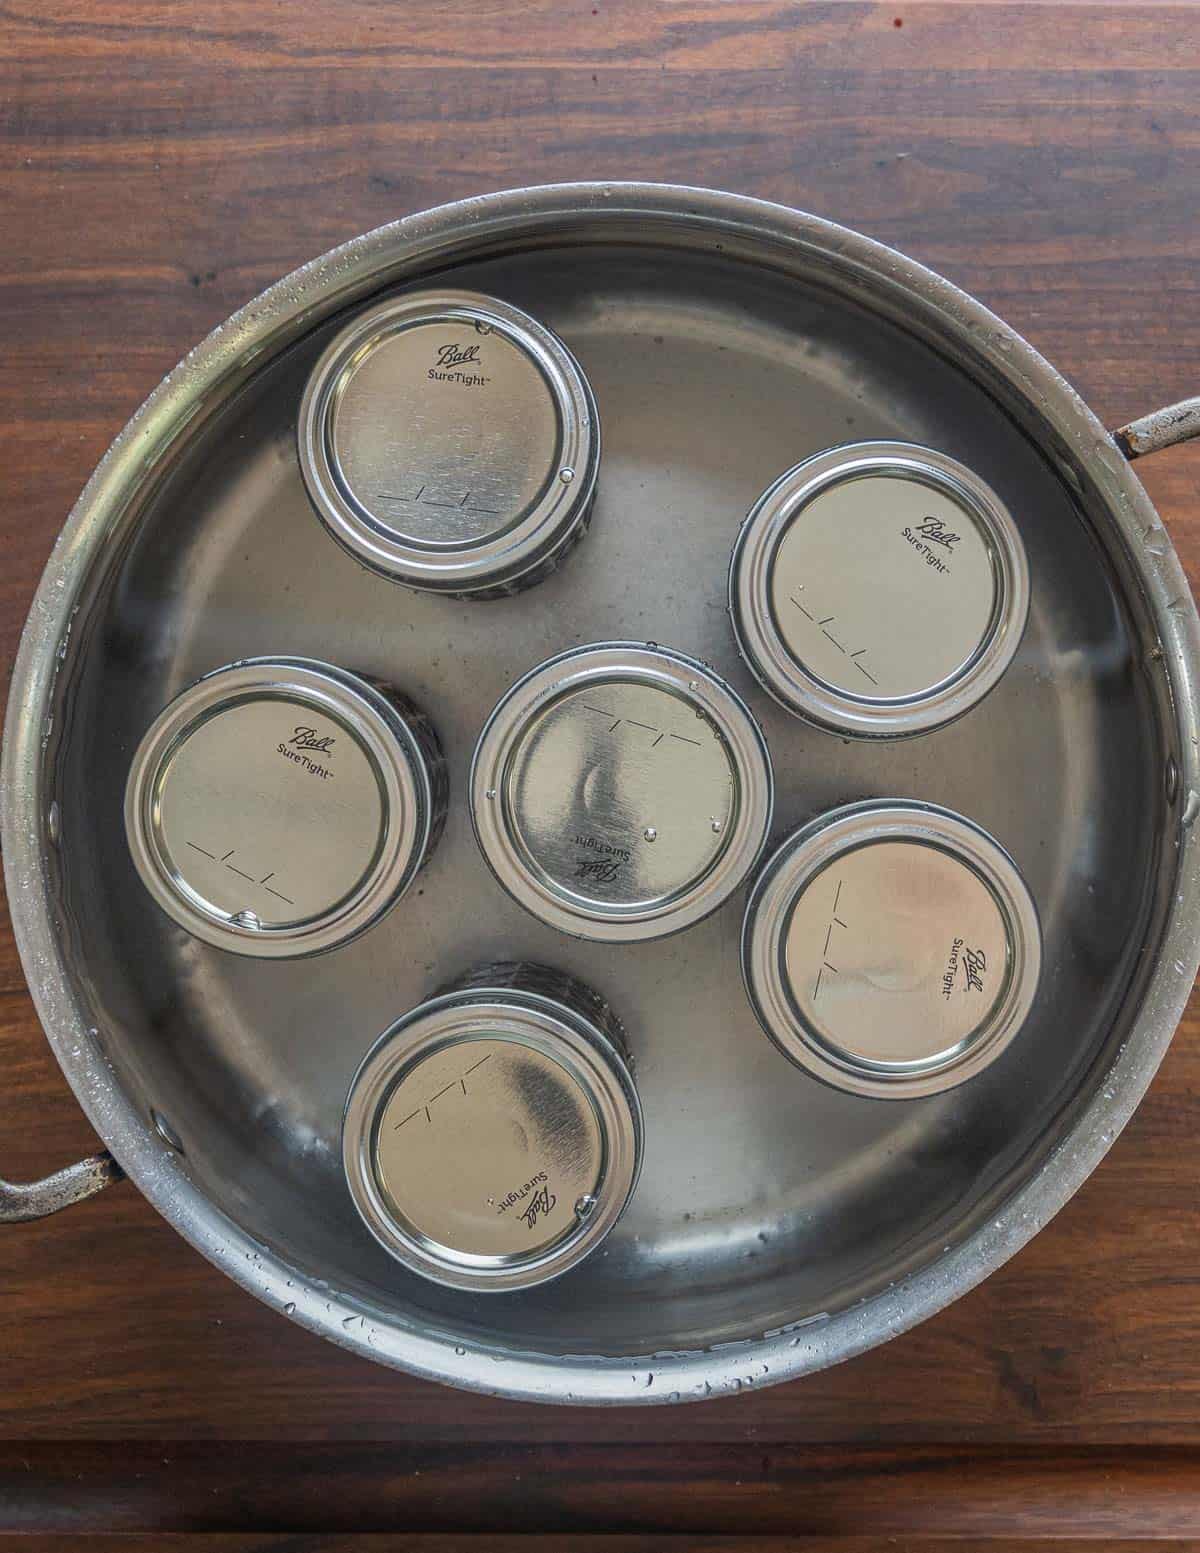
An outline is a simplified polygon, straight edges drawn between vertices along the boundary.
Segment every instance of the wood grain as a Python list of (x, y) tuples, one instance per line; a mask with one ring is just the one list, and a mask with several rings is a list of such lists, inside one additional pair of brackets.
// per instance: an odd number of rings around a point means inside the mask
[[(1110, 425), (1200, 389), (1200, 9), (1189, 5), (667, 3), (543, 0), (521, 7), (467, 0), (427, 8), (356, 0), (319, 8), (230, 0), (156, 4), (0, 4), (0, 498), (0, 658), (9, 664), (36, 580), (63, 518), (104, 448), (155, 383), (196, 340), (276, 276), (355, 233), (414, 209), (487, 189), (560, 179), (627, 176), (716, 185), (816, 210), (898, 246), (976, 293), (1054, 360)], [(110, 1521), (130, 1531), (157, 1511), (133, 1481), (165, 1439), (214, 1442), (198, 1496), (240, 1465), (220, 1439), (256, 1440), (296, 1492), (307, 1494), (278, 1442), (351, 1442), (389, 1471), (361, 1494), (401, 1494), (437, 1529), (436, 1494), (461, 1502), (457, 1528), (563, 1528), (789, 1532), (819, 1502), (821, 1535), (1017, 1534), (1184, 1535), (1199, 1525), (1194, 1448), (1200, 1447), (1200, 1005), (1195, 1001), (1147, 1101), (1106, 1162), (1061, 1217), (1007, 1268), (939, 1318), (867, 1358), (804, 1382), (697, 1408), (566, 1413), (463, 1396), (376, 1369), (292, 1327), (223, 1279), (162, 1224), (130, 1186), (49, 1222), (4, 1232), (2, 1440), (81, 1442), (59, 1457), (84, 1475), (108, 1473), (144, 1517)], [(0, 1170), (31, 1177), (95, 1146), (38, 1032), (10, 933), (0, 934), (0, 1058), (6, 1078)], [(1138, 465), (1195, 582), (1200, 581), (1200, 443)], [(14, 1442), (0, 1494), (0, 1523), (64, 1490), (37, 1444), (41, 1489), (18, 1483)], [(330, 1528), (336, 1485), (317, 1462), (307, 1506)], [(1010, 1480), (997, 1463), (1016, 1447), (1033, 1453)], [(434, 1453), (424, 1489), (415, 1477), (417, 1447)], [(813, 1484), (842, 1484), (835, 1515)], [(77, 1529), (103, 1529), (102, 1496)], [(848, 1452), (867, 1450), (876, 1464), (862, 1477)], [(904, 1513), (882, 1511), (899, 1481)]]
[[(566, 1547), (573, 1553), (817, 1553), (835, 1547), (838, 1553), (945, 1553), (955, 1543), (922, 1536), (838, 1537), (835, 1541), (826, 1535), (730, 1533), (601, 1533), (407, 1532), (392, 1533), (152, 1532), (97, 1533), (74, 1530), (68, 1533), (0, 1533), (0, 1548), (11, 1543), (23, 1553), (464, 1553), (559, 1553)], [(1071, 1538), (1070, 1553), (1193, 1553), (1198, 1545), (1194, 1538)], [(1048, 1539), (971, 1537), (968, 1545), (976, 1553), (1048, 1553)]]
[(901, 1537), (936, 1531), (939, 1538), (971, 1541), (1005, 1535), (1019, 1504), (1024, 1537), (1185, 1538), (1200, 1525), (1200, 1455), (1194, 1449), (1096, 1448), (1058, 1451), (924, 1447), (898, 1457), (886, 1448), (562, 1445), (483, 1447), (344, 1445), (322, 1446), (159, 1444), (137, 1448), (119, 1444), (0, 1446), (0, 1484), (21, 1474), (21, 1501), (0, 1506), (0, 1526), (11, 1532), (36, 1529), (60, 1532), (169, 1530), (198, 1533), (227, 1530), (355, 1532), (670, 1535), (722, 1536)]

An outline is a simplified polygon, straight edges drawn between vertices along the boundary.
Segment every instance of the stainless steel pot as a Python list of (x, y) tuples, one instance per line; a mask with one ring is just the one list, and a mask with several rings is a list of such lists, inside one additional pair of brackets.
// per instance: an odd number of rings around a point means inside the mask
[[(1183, 1009), (1200, 957), (1198, 677), (1200, 626), (1172, 545), (1127, 460), (1200, 432), (1200, 400), (1170, 408), (1110, 435), (1053, 369), (1006, 325), (946, 281), (879, 244), (813, 217), (723, 193), (619, 183), (541, 188), (449, 205), (362, 236), (278, 283), (193, 350), (116, 439), (66, 524), (33, 604), (13, 678), (4, 752), (3, 843), (14, 928), (35, 1003), (63, 1072), (111, 1152), (0, 1196), (0, 1218), (34, 1218), (83, 1198), (126, 1172), (181, 1234), (244, 1287), (304, 1325), (369, 1357), (456, 1385), (518, 1397), (595, 1403), (672, 1402), (796, 1377), (869, 1348), (933, 1313), (986, 1276), (1033, 1236), (1096, 1166), (1149, 1084)], [(833, 1091), (790, 1065), (760, 1034), (737, 981), (738, 900), (677, 938), (627, 947), (570, 942), (504, 899), (475, 854), (461, 787), (475, 736), (506, 685), (549, 652), (608, 637), (653, 637), (714, 664), (761, 716), (778, 777), (777, 837), (840, 801), (913, 796), (968, 814), (1011, 851), (1035, 894), (1045, 934), (1045, 989), (1024, 1032), (987, 1071), (952, 1092), (897, 1104)], [(604, 1248), (553, 1285), (487, 1297), (441, 1289), (404, 1272), (374, 1244), (349, 1203), (337, 1143), (347, 1083), (375, 1038), (457, 966), (502, 957), (549, 963), (620, 999), (646, 1118), (639, 1190)], [(442, 732), (452, 773), (451, 815), (416, 913), (412, 895), (355, 944), (308, 962), (252, 962), (189, 939), (138, 889), (116, 817), (132, 751), (157, 710), (201, 672), (257, 652), (345, 661), (411, 688)], [(308, 506), (293, 439), (306, 376), (352, 310), (428, 282), (479, 290), (526, 309), (563, 338), (593, 383), (607, 442), (592, 534), (537, 594), (478, 605), (404, 594), (333, 548)], [(1032, 604), (1022, 649), (999, 685), (956, 724), (889, 750), (807, 729), (760, 694), (738, 658), (724, 611), (725, 565), (740, 520), (771, 479), (825, 445), (867, 438), (919, 441), (979, 471), (1012, 511), (1029, 554)]]

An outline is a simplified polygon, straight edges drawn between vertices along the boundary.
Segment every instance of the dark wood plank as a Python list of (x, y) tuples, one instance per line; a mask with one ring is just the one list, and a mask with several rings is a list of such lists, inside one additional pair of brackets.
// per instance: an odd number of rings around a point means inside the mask
[[(22, 1553), (461, 1553), (591, 1553), (819, 1553), (834, 1547), (838, 1553), (945, 1553), (956, 1544), (940, 1536), (839, 1537), (796, 1535), (633, 1533), (558, 1534), (405, 1532), (397, 1533), (224, 1533), (220, 1532), (90, 1533), (0, 1533), (0, 1549), (11, 1545)], [(1070, 1553), (1193, 1553), (1200, 1545), (1195, 1538), (1071, 1538)], [(976, 1553), (1048, 1553), (1062, 1546), (1059, 1538), (1015, 1539), (971, 1536), (968, 1546)]]
[[(365, 0), (318, 8), (220, 0), (157, 9), (112, 0), (0, 4), (0, 332), (1, 660), (9, 664), (35, 581), (64, 515), (107, 443), (156, 381), (203, 333), (275, 276), (361, 229), (447, 198), (526, 182), (622, 175), (718, 185), (818, 210), (889, 241), (971, 288), (1059, 364), (1110, 425), (1200, 388), (1200, 161), (1200, 9), (1186, 5), (672, 3), (540, 0), (520, 11), (479, 0), (390, 9)], [(579, 1444), (601, 1454), (552, 1458), (574, 1495), (552, 1501), (544, 1454), (524, 1489), (475, 1473), (456, 1490), (590, 1525), (628, 1487), (642, 1525), (745, 1529), (739, 1457), (697, 1453), (839, 1442), (890, 1446), (862, 1492), (843, 1489), (840, 1530), (907, 1535), (902, 1518), (882, 1519), (891, 1473), (957, 1504), (979, 1504), (944, 1459), (934, 1473), (918, 1448), (944, 1441), (1041, 1446), (1017, 1480), (983, 1476), (992, 1508), (962, 1536), (1067, 1524), (1070, 1509), (1036, 1510), (1059, 1461), (1082, 1462), (1087, 1512), (1074, 1531), (1182, 1534), (1196, 1466), (1189, 1454), (1152, 1459), (1144, 1448), (1200, 1445), (1200, 1214), (1200, 1003), (1196, 1002), (1138, 1118), (1076, 1202), (1009, 1267), (941, 1317), (876, 1354), (800, 1384), (699, 1408), (569, 1414), (461, 1396), (378, 1370), (297, 1330), (229, 1284), (173, 1235), (129, 1186), (55, 1221), (4, 1232), (2, 1437), (394, 1441), (447, 1447), (434, 1476), (445, 1494), (458, 1449)], [(0, 1169), (28, 1177), (92, 1148), (94, 1142), (39, 1036), (9, 932), (0, 934), (0, 1058), (6, 1078)], [(1200, 445), (1139, 465), (1195, 582), (1200, 579)], [(770, 1479), (745, 1493), (766, 1518), (815, 1503), (791, 1468), (785, 1496)], [(1135, 1472), (1152, 1519), (1119, 1518)], [(1125, 1446), (1111, 1457), (1055, 1455), (1090, 1443)], [(813, 1478), (851, 1470), (835, 1452)], [(401, 1502), (435, 1505), (407, 1484)]]
[(1185, 1539), (1200, 1527), (1200, 1455), (1193, 1449), (1100, 1448), (1055, 1450), (943, 1447), (908, 1450), (739, 1446), (326, 1446), (155, 1444), (0, 1445), (0, 1527), (62, 1533), (157, 1531), (383, 1532), (534, 1535), (685, 1533), (702, 1537), (790, 1536), (828, 1539), (837, 1545), (842, 1537), (985, 1539), (1010, 1534), (1017, 1505), (1024, 1538)]

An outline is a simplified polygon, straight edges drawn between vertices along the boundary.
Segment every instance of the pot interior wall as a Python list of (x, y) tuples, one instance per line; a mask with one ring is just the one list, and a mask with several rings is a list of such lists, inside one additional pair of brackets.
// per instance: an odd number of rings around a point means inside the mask
[[(727, 1342), (848, 1306), (935, 1259), (1008, 1195), (1047, 1154), (1130, 1022), (1132, 979), (1161, 907), (1165, 736), (1143, 672), (1136, 609), (1092, 523), (1031, 438), (953, 359), (831, 288), (755, 264), (659, 247), (567, 243), (472, 261), (442, 275), (518, 303), (560, 332), (591, 376), (604, 429), (600, 487), (592, 531), (556, 577), (515, 599), (472, 603), (417, 596), (370, 575), (334, 546), (310, 510), (295, 457), (295, 418), (306, 374), (335, 325), (327, 323), (272, 362), (194, 435), (145, 500), (129, 542), (104, 551), (105, 575), (60, 674), (56, 788), (62, 810), (61, 897), (75, 975), (116, 1072), (147, 1115), (154, 1106), (182, 1138), (188, 1171), (218, 1207), (311, 1279), (357, 1295), (383, 1318), (453, 1333), (474, 1344), (571, 1354), (633, 1354)], [(737, 964), (742, 895), (683, 936), (629, 948), (575, 943), (542, 926), (506, 900), (478, 858), (463, 800), (473, 741), (495, 700), (524, 669), (571, 644), (617, 637), (654, 640), (709, 660), (761, 716), (777, 769), (776, 839), (818, 811), (849, 800), (890, 795), (928, 799), (971, 815), (1010, 849), (1034, 890), (1046, 935), (1042, 990), (1030, 1024), (995, 1067), (956, 1092), (899, 1104), (841, 1095), (792, 1068), (760, 1032), (745, 1003)], [(629, 1030), (648, 1130), (642, 1185), (607, 1248), (552, 1287), (490, 1298), (442, 1291), (395, 1266), (359, 1225), (340, 1175), (339, 1128), (348, 1081), (380, 1030), (451, 974), (492, 956), (533, 958), (574, 972), (611, 998)], [(391, 680), (432, 713), (449, 756), (453, 805), (443, 844), (416, 887), (382, 923), (353, 945), (313, 959), (275, 963), (235, 957), (190, 939), (155, 908), (131, 869), (120, 814), (126, 769), (139, 737), (162, 704), (198, 674), (249, 654), (305, 654)], [(874, 436), (926, 442), (973, 466), (1008, 501), (1029, 552), (1033, 605), (1023, 646), (1000, 687), (954, 726), (895, 743), (846, 742), (795, 722), (762, 695), (737, 657), (725, 610), (727, 555), (753, 498), (788, 465), (827, 445)]]

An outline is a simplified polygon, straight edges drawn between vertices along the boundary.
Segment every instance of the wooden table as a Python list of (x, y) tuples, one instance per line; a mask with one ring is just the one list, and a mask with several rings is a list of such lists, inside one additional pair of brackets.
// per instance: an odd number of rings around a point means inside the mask
[[(626, 176), (715, 185), (815, 210), (896, 245), (975, 292), (1050, 356), (1111, 426), (1200, 388), (1200, 10), (1195, 5), (671, 3), (630, 0), (457, 0), (442, 6), (213, 0), (138, 5), (135, 0), (0, 3), (0, 318), (1, 656), (7, 665), (51, 541), (94, 464), (135, 407), (187, 348), (261, 287), (305, 259), (393, 216), (473, 192), (541, 181)], [(939, 1535), (999, 1549), (1060, 1535), (1105, 1539), (1200, 1535), (1200, 1005), (1195, 1002), (1147, 1100), (1100, 1170), (1057, 1221), (998, 1275), (938, 1318), (870, 1356), (806, 1381), (717, 1403), (664, 1411), (564, 1411), (472, 1398), (372, 1367), (282, 1321), (200, 1260), (128, 1185), (46, 1223), (3, 1230), (0, 1529), (42, 1529), (25, 1547), (129, 1547), (131, 1531), (233, 1532), (225, 1551), (273, 1546), (269, 1532), (342, 1532), (322, 1547), (368, 1547), (351, 1533), (410, 1532), (388, 1547), (441, 1547), (418, 1533), (477, 1533), (479, 1547), (529, 1546), (521, 1534), (574, 1532), (569, 1545), (642, 1549), (677, 1531), (729, 1548), (767, 1548), (788, 1534), (858, 1548), (922, 1548)], [(94, 1141), (43, 1042), (8, 930), (0, 938), (0, 1059), (5, 1079), (0, 1169), (30, 1178), (91, 1149)], [(1200, 574), (1200, 443), (1138, 465), (1194, 579)]]

